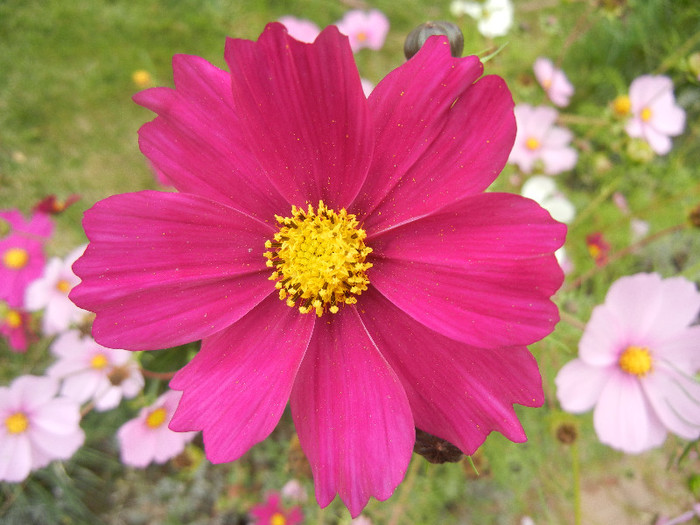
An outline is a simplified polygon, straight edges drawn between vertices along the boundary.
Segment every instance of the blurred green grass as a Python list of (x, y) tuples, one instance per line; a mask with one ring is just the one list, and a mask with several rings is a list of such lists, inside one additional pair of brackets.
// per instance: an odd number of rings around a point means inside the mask
[[(124, 1), (4, 0), (0, 5), (0, 209), (17, 207), (26, 212), (45, 195), (81, 194), (83, 199), (58, 219), (57, 236), (49, 248), (60, 256), (83, 241), (80, 214), (95, 202), (111, 194), (157, 187), (138, 146), (136, 130), (154, 115), (130, 101), (136, 89), (130, 75), (143, 68), (153, 75), (155, 85), (172, 85), (171, 58), (176, 53), (196, 54), (223, 68), (224, 37), (256, 38), (266, 23), (287, 14), (309, 18), (321, 26), (337, 21), (350, 6), (325, 0), (248, 2), (216, 0)], [(616, 250), (630, 245), (629, 219), (609, 201), (611, 192), (620, 191), (627, 197), (633, 216), (649, 221), (653, 232), (683, 222), (689, 210), (700, 202), (699, 141), (700, 87), (683, 69), (683, 60), (700, 45), (685, 46), (700, 30), (700, 6), (694, 0), (630, 0), (621, 14), (609, 13), (591, 1), (516, 0), (516, 25), (508, 36), (488, 43), (469, 19), (458, 20), (465, 33), (465, 53), (482, 53), (508, 41), (508, 45), (486, 65), (486, 71), (505, 77), (517, 102), (546, 103), (542, 92), (533, 80), (531, 65), (540, 54), (559, 61), (577, 90), (569, 111), (593, 119), (602, 117), (609, 102), (640, 74), (656, 72), (670, 75), (688, 115), (686, 132), (675, 140), (671, 155), (645, 163), (631, 163), (610, 139), (610, 129), (572, 122), (582, 154), (577, 169), (556, 179), (580, 213), (570, 230), (567, 248), (577, 268), (569, 280), (593, 267), (583, 239), (588, 232), (603, 231)], [(404, 498), (404, 523), (464, 523), (516, 523), (521, 516), (532, 515), (538, 523), (571, 523), (572, 488), (570, 448), (556, 441), (555, 429), (562, 416), (556, 408), (553, 379), (559, 368), (575, 355), (580, 330), (562, 322), (552, 336), (532, 347), (542, 369), (548, 402), (543, 409), (518, 409), (530, 439), (527, 444), (513, 444), (493, 434), (483, 448), (482, 475), (476, 480), (467, 479), (462, 465), (420, 465), (410, 496)], [(96, 518), (118, 524), (118, 512), (152, 494), (154, 507), (166, 506), (180, 498), (197, 506), (194, 496), (181, 495), (196, 486), (205, 491), (240, 485), (264, 489), (279, 488), (290, 474), (285, 465), (290, 419), (284, 419), (281, 430), (235, 465), (202, 467), (189, 477), (168, 467), (125, 473), (117, 463), (113, 434), (119, 419), (134, 410), (127, 406), (105, 420), (92, 413), (84, 424), (102, 428), (90, 446), (68, 465), (68, 476), (56, 467), (39, 475), (39, 481), (22, 495), (12, 489), (0, 492), (27, 506), (42, 500), (47, 515), (51, 516), (51, 489), (56, 486), (72, 497), (61, 510), (68, 524)], [(559, 304), (584, 323), (613, 280), (624, 274), (653, 270), (700, 280), (698, 233), (682, 231), (598, 273), (581, 288), (559, 294)], [(636, 462), (597, 443), (589, 415), (580, 418), (580, 450), (585, 485), (633, 478), (645, 483), (651, 472), (682, 484), (684, 474), (673, 469), (658, 474), (659, 457), (678, 456), (684, 444), (672, 437), (662, 449)], [(371, 2), (388, 16), (393, 26), (381, 52), (362, 51), (356, 56), (361, 75), (375, 83), (401, 62), (404, 35), (427, 19), (450, 19), (447, 1)], [(649, 513), (631, 512), (631, 523), (641, 523), (657, 510), (684, 511), (694, 496), (680, 487), (676, 493), (658, 492)], [(13, 355), (0, 361), (11, 370), (40, 373), (46, 347), (37, 347), (28, 357)], [(377, 523), (386, 523), (405, 489), (401, 486), (388, 503), (371, 503), (367, 510)], [(252, 503), (253, 493), (244, 494), (241, 501), (219, 493), (215, 508), (239, 511)], [(324, 515), (329, 522), (349, 522), (336, 501)], [(515, 191), (508, 179), (517, 172), (509, 165), (495, 187)], [(93, 483), (104, 483), (97, 492), (86, 489)], [(606, 170), (598, 168), (601, 154), (608, 163)], [(162, 487), (159, 483), (170, 476), (173, 486)], [(198, 518), (208, 524), (205, 507)], [(162, 523), (178, 523), (172, 515)], [(167, 353), (161, 360), (171, 369)], [(123, 479), (135, 486), (125, 489)]]

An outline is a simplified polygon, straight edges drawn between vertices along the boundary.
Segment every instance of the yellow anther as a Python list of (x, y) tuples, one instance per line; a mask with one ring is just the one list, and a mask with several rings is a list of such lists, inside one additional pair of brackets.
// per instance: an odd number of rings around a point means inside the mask
[(540, 148), (540, 141), (534, 137), (530, 137), (526, 140), (525, 144), (528, 149), (532, 151), (534, 151)]
[(291, 217), (274, 216), (280, 226), (272, 241), (266, 241), (265, 246), (271, 250), (263, 253), (268, 267), (275, 268), (270, 279), (277, 281), (275, 285), (280, 291), (280, 297), (290, 307), (296, 306), (301, 313), (315, 312), (320, 317), (326, 309), (337, 314), (339, 304), (356, 304), (356, 296), (366, 290), (369, 282), (365, 272), (373, 265), (364, 261), (372, 250), (363, 243), (367, 233), (360, 228), (355, 216), (342, 209), (338, 212), (328, 209), (321, 200), (316, 211), (310, 204), (306, 210), (292, 206)]
[(28, 429), (29, 425), (29, 421), (25, 414), (21, 412), (17, 412), (12, 414), (5, 419), (5, 424), (7, 431), (11, 434), (19, 434), (24, 432)]
[(618, 363), (621, 369), (627, 373), (641, 377), (645, 376), (652, 368), (652, 359), (649, 349), (635, 346), (628, 346), (622, 353), (619, 358)]
[(103, 353), (98, 353), (91, 359), (90, 364), (93, 369), (100, 370), (105, 368), (109, 363), (108, 359)]
[(3, 255), (3, 262), (6, 267), (10, 269), (17, 270), (24, 268), (28, 264), (29, 260), (29, 254), (26, 249), (14, 247), (16, 248), (11, 248), (5, 251)]
[(612, 106), (614, 113), (620, 116), (626, 116), (630, 113), (631, 109), (631, 101), (627, 95), (620, 95), (613, 100)]
[(644, 107), (646, 108), (643, 108), (640, 114), (642, 121), (647, 122), (652, 118), (652, 110), (648, 107)]
[(153, 428), (157, 428), (161, 426), (165, 422), (166, 416), (166, 409), (161, 407), (154, 410), (149, 413), (146, 419), (146, 423), (148, 427)]
[(8, 327), (13, 328), (19, 328), (22, 324), (22, 318), (19, 312), (15, 310), (9, 309), (5, 315), (5, 322)]

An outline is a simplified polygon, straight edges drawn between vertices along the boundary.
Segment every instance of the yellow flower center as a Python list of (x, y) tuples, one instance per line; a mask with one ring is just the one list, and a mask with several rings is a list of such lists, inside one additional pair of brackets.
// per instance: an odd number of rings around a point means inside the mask
[(367, 34), (364, 32), (360, 32), (356, 34), (356, 37), (359, 42), (363, 42), (367, 40)]
[(29, 421), (25, 414), (21, 412), (17, 412), (9, 416), (5, 419), (5, 424), (7, 429), (10, 434), (19, 434), (24, 432), (28, 429), (29, 425)]
[(620, 95), (614, 99), (612, 105), (614, 113), (620, 116), (624, 116), (628, 115), (631, 109), (631, 101), (627, 95)]
[(60, 279), (55, 285), (56, 289), (62, 293), (66, 294), (70, 291), (71, 287), (69, 282), (68, 281), (64, 279)]
[(547, 78), (542, 81), (542, 86), (545, 91), (549, 90), (551, 88), (552, 84), (552, 80), (551, 78)]
[(287, 521), (284, 515), (278, 512), (275, 512), (270, 518), (270, 525), (286, 525)]
[(621, 369), (627, 373), (641, 377), (645, 376), (652, 368), (652, 359), (649, 349), (635, 346), (629, 346), (622, 353), (619, 358), (618, 363)]
[(108, 359), (103, 353), (98, 353), (92, 358), (90, 363), (92, 368), (99, 370), (104, 369), (109, 363)]
[(24, 268), (27, 264), (29, 260), (29, 255), (26, 249), (20, 248), (11, 248), (5, 251), (3, 255), (3, 262), (6, 267), (10, 269), (17, 270)]
[(22, 318), (19, 312), (15, 310), (9, 309), (5, 315), (5, 324), (11, 328), (19, 328), (22, 324)]
[(146, 424), (151, 428), (157, 428), (161, 426), (165, 422), (166, 416), (166, 412), (165, 408), (161, 407), (154, 410), (149, 413), (146, 419)]
[(153, 82), (152, 75), (148, 71), (144, 70), (137, 70), (132, 73), (132, 80), (137, 87), (141, 88), (145, 88), (150, 86)]
[(648, 107), (644, 107), (646, 108), (643, 108), (640, 114), (641, 119), (645, 122), (648, 122), (652, 117), (652, 110)]
[(264, 253), (267, 266), (275, 269), (269, 279), (276, 281), (275, 286), (279, 291), (279, 297), (291, 307), (298, 305), (301, 313), (315, 312), (320, 317), (326, 308), (332, 313), (338, 313), (340, 304), (353, 304), (357, 302), (356, 296), (366, 290), (369, 281), (365, 273), (373, 264), (365, 262), (365, 257), (373, 251), (363, 243), (367, 233), (359, 227), (355, 216), (342, 209), (338, 213), (328, 208), (320, 201), (316, 212), (310, 204), (307, 211), (292, 205), (292, 217), (276, 217), (280, 231), (274, 235), (274, 240), (265, 242), (265, 247), (271, 250)]
[(534, 151), (540, 148), (540, 144), (539, 140), (533, 137), (529, 137), (526, 141), (525, 144), (528, 149), (532, 151)]

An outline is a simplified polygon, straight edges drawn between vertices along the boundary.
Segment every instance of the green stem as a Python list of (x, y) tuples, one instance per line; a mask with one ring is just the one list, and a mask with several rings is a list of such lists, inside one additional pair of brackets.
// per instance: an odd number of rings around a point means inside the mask
[(575, 442), (571, 445), (572, 463), (572, 472), (574, 488), (574, 519), (575, 525), (582, 525), (581, 504), (580, 470), (579, 446), (577, 442)]
[(405, 518), (405, 507), (407, 498), (411, 492), (419, 470), (422, 463), (421, 458), (413, 457), (409, 470), (404, 481), (401, 486), (399, 497), (396, 505), (393, 507), (390, 519), (387, 525), (397, 525), (402, 518)]

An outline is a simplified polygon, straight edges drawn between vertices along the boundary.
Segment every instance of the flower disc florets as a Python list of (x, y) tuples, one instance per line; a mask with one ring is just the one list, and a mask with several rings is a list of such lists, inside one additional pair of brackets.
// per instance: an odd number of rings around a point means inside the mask
[(313, 311), (320, 317), (326, 308), (332, 313), (337, 313), (341, 304), (353, 304), (357, 302), (356, 296), (366, 290), (369, 281), (365, 273), (373, 264), (365, 262), (366, 256), (373, 251), (363, 243), (367, 233), (359, 227), (355, 215), (347, 213), (343, 207), (338, 213), (326, 207), (320, 200), (317, 212), (309, 203), (307, 211), (292, 205), (292, 217), (275, 216), (280, 229), (274, 236), (274, 240), (265, 242), (265, 247), (272, 250), (264, 253), (268, 267), (275, 268), (269, 280), (274, 280), (280, 296), (291, 308), (299, 303), (299, 311), (304, 314)]

